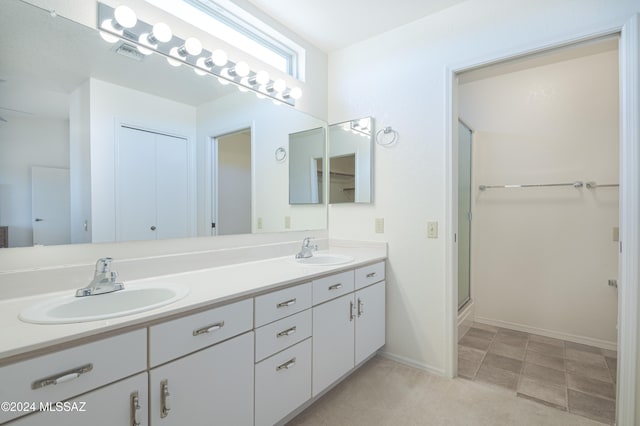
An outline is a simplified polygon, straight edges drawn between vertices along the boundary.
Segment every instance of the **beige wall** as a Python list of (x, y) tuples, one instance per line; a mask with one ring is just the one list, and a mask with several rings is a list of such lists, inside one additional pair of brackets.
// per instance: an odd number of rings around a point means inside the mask
[(618, 182), (619, 130), (618, 49), (474, 81), (459, 86), (459, 109), (461, 117), (474, 128), (472, 192), (472, 288), (476, 320), (564, 339), (615, 349), (617, 337), (617, 290), (607, 285), (608, 278), (617, 278), (618, 245), (612, 238), (613, 228), (618, 226), (618, 188), (580, 189), (569, 187), (478, 190), (478, 185), (489, 185), (594, 181), (604, 184)]

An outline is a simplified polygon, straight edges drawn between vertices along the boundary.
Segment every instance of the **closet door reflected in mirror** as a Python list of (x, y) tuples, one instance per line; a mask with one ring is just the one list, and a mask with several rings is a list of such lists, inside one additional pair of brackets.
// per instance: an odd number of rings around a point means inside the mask
[(333, 204), (340, 203), (371, 203), (373, 197), (372, 184), (373, 118), (367, 117), (335, 124), (329, 126), (329, 203)]
[(289, 134), (289, 204), (322, 204), (324, 200), (324, 164), (326, 144), (325, 139), (325, 129), (322, 127)]

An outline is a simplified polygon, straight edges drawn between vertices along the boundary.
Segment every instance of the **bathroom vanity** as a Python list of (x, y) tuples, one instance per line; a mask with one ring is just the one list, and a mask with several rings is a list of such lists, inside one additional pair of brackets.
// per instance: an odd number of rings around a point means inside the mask
[(19, 425), (182, 425), (186, 424), (273, 425), (289, 420), (373, 355), (385, 344), (385, 250), (354, 249), (341, 252), (353, 257), (353, 263), (332, 266), (309, 266), (296, 264), (292, 257), (269, 259), (143, 280), (136, 284), (173, 283), (189, 287), (189, 296), (168, 306), (131, 316), (73, 324), (43, 325), (22, 323), (16, 313), (48, 296), (22, 298), (2, 302), (0, 318), (8, 331), (0, 352), (0, 400), (7, 402), (0, 413), (0, 424)]

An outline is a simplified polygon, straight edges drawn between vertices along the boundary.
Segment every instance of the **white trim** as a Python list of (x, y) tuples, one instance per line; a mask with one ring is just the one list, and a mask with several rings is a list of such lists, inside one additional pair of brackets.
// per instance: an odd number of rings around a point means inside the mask
[(638, 265), (640, 249), (640, 175), (639, 171), (640, 157), (639, 139), (640, 135), (640, 85), (639, 81), (640, 41), (639, 15), (634, 15), (622, 28), (619, 47), (620, 67), (620, 90), (621, 94), (620, 105), (620, 239), (621, 251), (619, 259), (618, 338), (619, 345), (618, 370), (617, 424), (622, 425), (636, 424), (640, 414), (636, 412), (637, 400), (638, 324), (638, 294), (639, 272)]
[(640, 132), (639, 55), (640, 46), (638, 16), (634, 15), (624, 26), (606, 27), (578, 34), (573, 37), (556, 39), (541, 45), (532, 45), (506, 51), (501, 54), (445, 67), (446, 149), (445, 177), (447, 226), (445, 240), (445, 333), (447, 344), (445, 351), (445, 374), (453, 378), (457, 369), (457, 307), (456, 256), (453, 236), (457, 229), (457, 207), (454, 201), (456, 163), (454, 155), (454, 144), (457, 137), (457, 92), (457, 74), (475, 68), (540, 52), (621, 32), (620, 57), (621, 128), (620, 143), (620, 237), (623, 249), (620, 258), (620, 279), (618, 353), (618, 392), (616, 416), (618, 425), (636, 424), (636, 398), (638, 342), (638, 291), (639, 273), (638, 266), (640, 250), (640, 174), (638, 170), (640, 163), (640, 149), (637, 144)]
[(617, 343), (609, 341), (598, 339), (552, 330), (533, 327), (517, 323), (481, 317), (475, 317), (475, 322), (488, 325), (515, 330), (538, 335), (597, 347), (614, 351), (617, 351)]
[(442, 369), (434, 367), (433, 366), (417, 362), (415, 360), (398, 355), (394, 354), (384, 351), (378, 351), (377, 355), (408, 366), (422, 370), (435, 375), (441, 376), (445, 376), (445, 371)]

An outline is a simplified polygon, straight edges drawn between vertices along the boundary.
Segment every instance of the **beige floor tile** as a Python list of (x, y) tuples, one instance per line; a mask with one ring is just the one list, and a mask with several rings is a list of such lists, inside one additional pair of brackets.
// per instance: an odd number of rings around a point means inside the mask
[(517, 392), (518, 396), (530, 399), (565, 411), (567, 406), (566, 389), (564, 386), (557, 386), (549, 384), (545, 384), (527, 377), (521, 377), (518, 385)]
[(500, 368), (492, 367), (483, 363), (478, 371), (476, 375), (476, 381), (493, 385), (508, 389), (514, 391), (516, 390), (519, 376), (519, 374)]
[(605, 362), (606, 360), (607, 367), (615, 373), (617, 370), (617, 359), (615, 358), (605, 357)]
[(605, 349), (602, 349), (602, 354), (606, 357), (613, 358), (617, 359), (617, 351)]
[(503, 343), (495, 341), (489, 347), (488, 352), (519, 360), (521, 361), (524, 360), (525, 354), (525, 346), (513, 346)]
[(484, 339), (471, 336), (467, 335), (460, 339), (459, 344), (465, 346), (481, 350), (486, 351), (491, 343), (491, 340)]
[(493, 353), (487, 353), (483, 360), (482, 365), (486, 365), (491, 367), (498, 368), (509, 371), (513, 373), (520, 374), (522, 367), (522, 361)]
[(498, 331), (498, 327), (492, 326), (487, 324), (477, 323), (479, 322), (474, 322), (472, 326), (474, 328), (490, 331), (494, 333), (497, 333)]
[(541, 342), (537, 341), (529, 341), (527, 346), (527, 350), (544, 354), (549, 356), (564, 357), (564, 348), (551, 344)]
[(602, 354), (602, 349), (597, 347), (578, 343), (571, 342), (567, 341), (564, 346), (568, 349), (572, 349), (577, 350), (584, 352), (588, 352), (598, 354)]
[(516, 347), (522, 348), (526, 347), (528, 341), (528, 337), (524, 335), (519, 334), (515, 334), (505, 333), (500, 331), (494, 338), (494, 342), (496, 342)]
[(496, 333), (489, 331), (472, 327), (469, 330), (465, 335), (465, 336), (469, 336), (487, 340), (492, 340), (494, 337)]
[(565, 371), (565, 363), (563, 358), (556, 357), (547, 355), (537, 352), (531, 351), (526, 352), (525, 362), (543, 366), (561, 371)]
[(603, 368), (580, 362), (581, 361), (567, 360), (565, 361), (566, 369), (567, 373), (590, 378), (607, 382), (614, 382), (609, 372), (609, 368)]
[(568, 407), (570, 412), (589, 418), (609, 424), (614, 424), (615, 420), (615, 401), (586, 394), (570, 389), (568, 391)]
[(568, 388), (582, 392), (610, 399), (615, 399), (616, 395), (616, 390), (614, 384), (585, 377), (568, 374), (567, 376)]
[(522, 374), (524, 376), (541, 384), (566, 387), (566, 376), (564, 372), (551, 368), (529, 363), (525, 363)]
[(579, 350), (571, 348), (565, 348), (565, 358), (568, 359), (578, 361), (598, 367), (607, 368), (607, 364), (603, 355), (599, 353), (586, 352)]
[(556, 346), (563, 347), (565, 346), (565, 342), (562, 340), (539, 335), (531, 334), (529, 338), (529, 340), (552, 345)]
[(481, 361), (473, 361), (459, 357), (458, 362), (458, 375), (461, 377), (473, 380), (481, 364)]
[(484, 356), (486, 352), (476, 349), (467, 347), (462, 345), (458, 345), (458, 358), (466, 359), (472, 361), (481, 361)]

